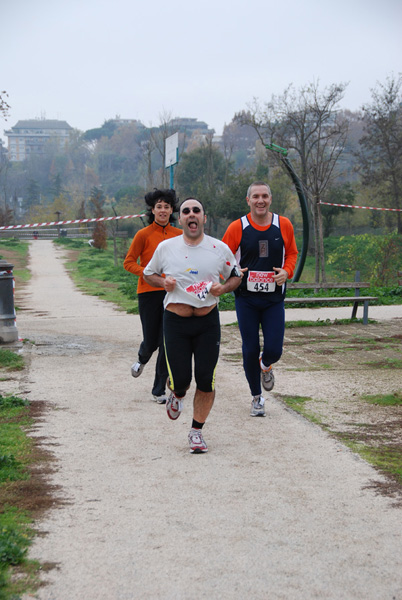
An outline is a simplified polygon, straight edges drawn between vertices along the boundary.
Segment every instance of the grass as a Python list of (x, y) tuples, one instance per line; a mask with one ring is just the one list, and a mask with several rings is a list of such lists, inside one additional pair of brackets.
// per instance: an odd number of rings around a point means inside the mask
[[(314, 412), (312, 397), (297, 396), (279, 396), (282, 401), (290, 408), (298, 413), (308, 420), (320, 426), (345, 444), (354, 452), (359, 454), (362, 458), (388, 476), (394, 478), (402, 486), (402, 444), (396, 443), (388, 437), (386, 428), (382, 429), (380, 423), (375, 426), (376, 436), (368, 435), (367, 430), (373, 426), (365, 424), (354, 424), (355, 429), (353, 433), (340, 432), (331, 430)], [(383, 407), (393, 407), (402, 405), (402, 392), (396, 392), (392, 394), (362, 396), (361, 399), (371, 404)]]
[(402, 392), (396, 392), (392, 394), (380, 395), (370, 395), (362, 396), (362, 399), (371, 404), (381, 406), (402, 406)]
[(18, 255), (22, 258), (25, 258), (27, 254), (30, 243), (22, 241), (17, 238), (8, 238), (6, 239), (0, 239), (0, 255), (3, 260), (6, 257), (2, 256), (2, 250), (11, 251), (16, 255)]
[[(31, 274), (27, 267), (29, 244), (16, 238), (9, 238), (7, 239), (0, 239), (0, 259), (7, 260), (9, 263), (14, 265), (13, 273), (17, 287), (30, 280)], [(17, 306), (15, 310), (19, 310)]]
[(138, 314), (138, 302), (136, 292), (138, 277), (124, 270), (123, 265), (125, 254), (125, 240), (118, 240), (118, 265), (114, 265), (114, 255), (112, 249), (100, 250), (89, 246), (86, 241), (76, 240), (68, 238), (57, 238), (54, 243), (71, 251), (67, 263), (67, 267), (72, 278), (78, 289), (89, 295), (96, 296), (113, 303), (121, 309), (129, 313)]
[(402, 369), (402, 359), (394, 359), (386, 357), (382, 360), (374, 361), (369, 361), (361, 364), (366, 365), (373, 369)]
[(30, 517), (23, 512), (13, 507), (5, 507), (0, 514), (0, 600), (19, 600), (22, 594), (26, 592), (34, 592), (38, 587), (38, 578), (39, 564), (27, 558), (27, 553), (34, 534)]
[(360, 442), (353, 441), (344, 436), (344, 440), (343, 440), (350, 449), (359, 454), (362, 458), (387, 475), (391, 475), (398, 479), (402, 484), (402, 452), (400, 447), (394, 448), (384, 445), (372, 447)]
[[(363, 324), (363, 319), (337, 319), (333, 320), (327, 319), (323, 320), (319, 319), (314, 321), (304, 320), (292, 321), (286, 322), (286, 328), (291, 329), (289, 328), (312, 327), (323, 327), (335, 325), (347, 325), (352, 323), (356, 323)], [(374, 323), (377, 321), (369, 319), (368, 323)]]
[[(29, 511), (24, 509), (24, 486), (28, 486), (31, 476), (30, 467), (34, 460), (34, 441), (26, 434), (33, 422), (30, 412), (30, 405), (27, 399), (12, 394), (0, 395), (0, 600), (17, 600), (22, 593), (37, 589), (39, 564), (27, 558), (27, 552), (34, 534), (33, 519)], [(23, 357), (11, 350), (0, 348), (0, 370), (5, 374), (1, 380), (8, 379), (6, 372), (23, 370), (25, 366)]]
[(287, 406), (288, 406), (301, 415), (310, 421), (323, 427), (326, 428), (320, 419), (312, 412), (308, 408), (307, 404), (313, 400), (311, 397), (297, 396), (280, 396), (281, 400), (285, 402)]
[[(0, 600), (17, 600), (20, 594), (29, 591), (33, 591), (37, 586), (37, 574), (39, 567), (38, 562), (27, 559), (27, 552), (34, 534), (32, 523), (32, 518), (27, 511), (21, 509), (18, 505), (18, 493), (13, 492), (13, 485), (30, 478), (29, 466), (32, 460), (32, 452), (33, 442), (25, 433), (32, 423), (29, 414), (29, 404), (27, 400), (17, 396), (10, 395), (0, 396)], [(13, 498), (12, 504), (6, 501)]]
[(0, 366), (4, 369), (11, 371), (18, 371), (24, 369), (25, 364), (22, 356), (8, 349), (0, 348)]

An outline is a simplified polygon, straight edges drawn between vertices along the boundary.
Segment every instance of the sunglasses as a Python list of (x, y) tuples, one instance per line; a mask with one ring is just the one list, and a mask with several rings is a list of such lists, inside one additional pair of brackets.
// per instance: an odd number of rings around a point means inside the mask
[(201, 212), (201, 208), (197, 206), (191, 208), (187, 207), (182, 208), (181, 212), (186, 215), (190, 214), (191, 210), (194, 214), (197, 214)]

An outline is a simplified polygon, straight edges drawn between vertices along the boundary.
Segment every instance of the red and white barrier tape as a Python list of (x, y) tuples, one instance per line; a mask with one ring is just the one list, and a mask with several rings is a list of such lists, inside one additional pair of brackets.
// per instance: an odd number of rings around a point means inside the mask
[(20, 229), (31, 228), (35, 228), (47, 226), (59, 225), (63, 225), (83, 223), (90, 223), (100, 221), (105, 221), (125, 219), (129, 219), (139, 217), (145, 217), (145, 214), (135, 214), (137, 215), (116, 216), (110, 217), (106, 217), (87, 219), (83, 219), (60, 221), (55, 222), (39, 223), (20, 225), (0, 226), (0, 230)]
[(402, 209), (388, 208), (383, 208), (364, 206), (350, 205), (346, 204), (342, 204), (323, 202), (319, 202), (319, 204), (326, 205), (342, 207), (356, 208), (373, 210), (388, 211), (398, 212), (402, 212)]

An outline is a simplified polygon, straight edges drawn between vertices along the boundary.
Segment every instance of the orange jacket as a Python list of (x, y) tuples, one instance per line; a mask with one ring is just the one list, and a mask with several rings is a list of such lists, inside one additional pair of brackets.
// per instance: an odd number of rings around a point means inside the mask
[[(133, 239), (124, 261), (123, 265), (125, 270), (139, 276), (137, 289), (137, 293), (161, 290), (164, 288), (158, 288), (152, 287), (144, 281), (143, 275), (143, 271), (145, 267), (151, 259), (157, 246), (164, 240), (175, 237), (182, 234), (182, 230), (171, 225), (170, 223), (164, 227), (159, 225), (155, 222), (137, 232)], [(138, 263), (138, 257), (140, 260), (139, 265)]]

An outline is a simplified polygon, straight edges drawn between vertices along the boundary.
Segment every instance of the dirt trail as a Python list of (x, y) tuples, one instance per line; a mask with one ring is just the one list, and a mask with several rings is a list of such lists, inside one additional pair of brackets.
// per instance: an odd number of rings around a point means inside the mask
[[(232, 599), (346, 599), (402, 600), (402, 551), (401, 510), (392, 506), (392, 501), (368, 488), (371, 481), (381, 479), (374, 469), (316, 427), (286, 409), (269, 394), (267, 419), (249, 418), (249, 393), (240, 365), (222, 357), (217, 372), (217, 398), (204, 434), (210, 451), (205, 455), (189, 455), (186, 435), (190, 426), (192, 389), (186, 398), (184, 411), (177, 423), (167, 420), (164, 407), (150, 401), (154, 362), (134, 381), (129, 372), (140, 341), (140, 318), (117, 311), (101, 300), (80, 294), (74, 287), (63, 266), (62, 253), (49, 241), (31, 242), (31, 267), (33, 276), (25, 292), (24, 307), (17, 320), (19, 336), (34, 341), (27, 384), (32, 402), (48, 402), (49, 409), (33, 434), (46, 437), (46, 445), (58, 459), (51, 480), (67, 503), (47, 513), (37, 527), (45, 534), (37, 537), (29, 555), (43, 562), (57, 563), (57, 567), (42, 576), (47, 583), (35, 597), (41, 600)], [(282, 392), (286, 386), (286, 375), (297, 390), (298, 378), (306, 385), (305, 373), (279, 371), (275, 391)]]

